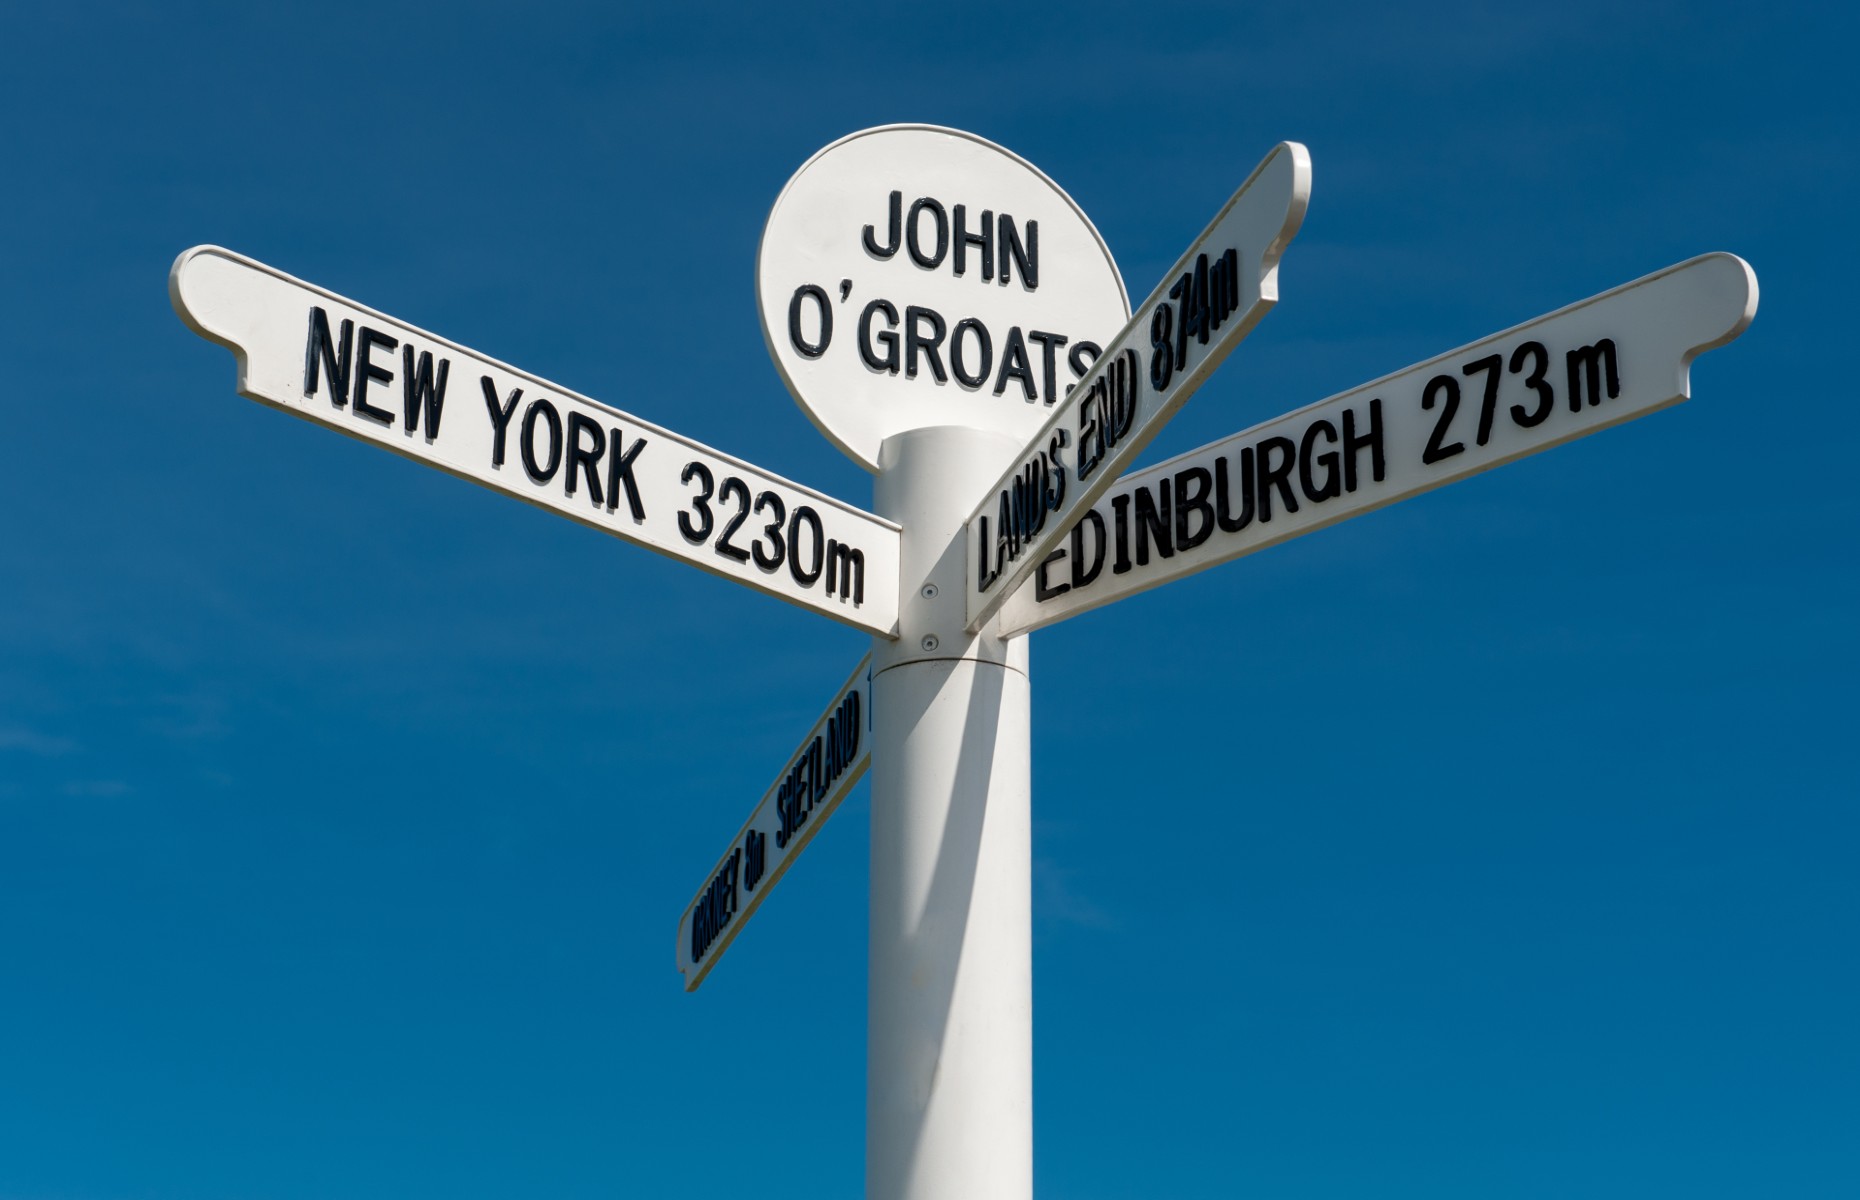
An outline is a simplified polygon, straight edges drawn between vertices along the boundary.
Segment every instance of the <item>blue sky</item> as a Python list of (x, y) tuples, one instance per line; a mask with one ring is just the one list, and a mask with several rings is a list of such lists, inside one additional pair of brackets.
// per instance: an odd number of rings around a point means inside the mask
[(1315, 165), (1310, 214), (1283, 262), (1281, 303), (1145, 453), (1151, 463), (1701, 252), (1729, 249), (1753, 263), (1763, 296), (1753, 328), (1694, 365), (1692, 402), (1034, 634), (1036, 1181), (1042, 1198), (1837, 1196), (1860, 1194), (1860, 771), (1853, 756), (1857, 519), (1849, 393), (1856, 189), (1854, 22), (1807, 5), (1572, 5), (1402, 9), (1370, 5), (614, 10), (614, 5), (13, 7), (0, 20), (5, 438), (0, 549), (0, 1198), (652, 1196), (751, 1188), (764, 1198), (858, 1195), (862, 1174), (867, 791), (855, 792), (695, 996), (673, 970), (673, 929), (701, 877), (865, 645), (858, 633), (236, 397), (231, 356), (184, 330), (163, 290), (178, 251), (214, 241), (862, 506), (871, 484), (786, 398), (761, 343), (752, 258), (766, 212), (792, 171), (829, 140), (886, 121), (970, 128), (1039, 164), (1091, 214), (1140, 297), (1274, 142), (1304, 141)]

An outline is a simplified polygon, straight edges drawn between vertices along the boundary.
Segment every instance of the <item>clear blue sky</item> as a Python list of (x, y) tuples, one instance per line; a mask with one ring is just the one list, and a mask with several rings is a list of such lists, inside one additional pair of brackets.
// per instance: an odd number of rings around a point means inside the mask
[(0, 20), (5, 422), (0, 534), (0, 1196), (8, 1200), (724, 1195), (855, 1197), (862, 1181), (867, 793), (855, 792), (697, 995), (681, 992), (672, 938), (684, 902), (864, 645), (858, 633), (236, 397), (232, 357), (184, 330), (165, 297), (167, 266), (185, 246), (214, 241), (863, 506), (870, 478), (828, 445), (784, 394), (763, 347), (750, 285), (761, 222), (792, 170), (827, 141), (875, 123), (924, 120), (978, 131), (1038, 163), (1092, 215), (1140, 297), (1274, 142), (1303, 140), (1315, 164), (1310, 213), (1282, 268), (1282, 303), (1145, 454), (1153, 462), (1703, 251), (1732, 250), (1754, 264), (1763, 292), (1754, 327), (1696, 364), (1690, 403), (1034, 634), (1037, 1193), (1046, 1199), (1860, 1196), (1860, 771), (1854, 759), (1857, 570), (1853, 353), (1856, 22), (1788, 1), (1753, 5), (1119, 5), (731, 8), (615, 16), (617, 5), (12, 5)]

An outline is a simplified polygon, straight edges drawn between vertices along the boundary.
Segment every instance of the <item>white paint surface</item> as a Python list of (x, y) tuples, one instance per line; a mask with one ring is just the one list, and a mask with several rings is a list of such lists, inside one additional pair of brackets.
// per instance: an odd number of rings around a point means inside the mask
[[(1303, 145), (1289, 142), (1278, 145), (1246, 179), (1109, 345), (1099, 363), (1053, 411), (1022, 454), (981, 497), (966, 523), (967, 628), (978, 631), (1171, 417), (1276, 302), (1279, 257), (1302, 223), (1310, 192), (1310, 158)], [(1171, 326), (1180, 321), (1180, 305), (1169, 294), (1204, 255), (1217, 259), (1228, 249), (1238, 252), (1237, 304), (1215, 332), (1189, 340), (1185, 359), (1159, 387), (1152, 378), (1152, 341), (1159, 310), (1173, 314)], [(1051, 448), (1067, 469), (1062, 496), (1056, 496), (1033, 536), (1015, 546), (1016, 555), (1004, 565), (998, 561), (997, 540), (1001, 535), (1002, 500), (1017, 477)], [(1128, 357), (1135, 363), (1134, 421), (1082, 480), (1080, 462), (1094, 439), (1087, 430), (1095, 387), (1113, 371), (1113, 364)], [(999, 573), (983, 574), (984, 561)]]
[[(785, 763), (742, 828), (705, 877), (679, 922), (676, 961), (687, 991), (696, 990), (802, 850), (812, 840), (867, 771), (871, 760), (871, 657), (863, 658)], [(792, 838), (783, 843), (778, 835), (784, 826), (780, 806), (782, 788), (798, 760), (808, 755), (815, 740), (827, 738), (829, 722), (852, 694), (860, 698), (858, 747), (855, 756), (843, 765), (830, 786), (806, 804), (806, 817)], [(765, 875), (753, 884), (741, 877), (736, 886), (736, 902), (718, 935), (703, 953), (694, 957), (691, 936), (694, 915), (713, 879), (731, 867), (732, 857), (743, 853), (752, 829), (762, 838), (766, 858)]]
[[(180, 254), (170, 273), (170, 298), (177, 312), (196, 333), (235, 351), (239, 392), (334, 429), (880, 636), (892, 634), (897, 612), (898, 529), (895, 525), (769, 472), (222, 248), (202, 245)], [(566, 456), (544, 483), (531, 476), (520, 453), (521, 424), (528, 405), (545, 400), (566, 433), (571, 413), (581, 415), (608, 440), (616, 428), (626, 447), (645, 442), (631, 467), (645, 516), (635, 519), (625, 498), (613, 505), (597, 503), (582, 470), (570, 495)], [(363, 399), (390, 418), (386, 423), (365, 416), (350, 399), (361, 386), (359, 363), (351, 362), (350, 394), (338, 405), (325, 363), (317, 363), (318, 393), (306, 396), (306, 347), (313, 308), (323, 309), (333, 338), (345, 320), (354, 323), (350, 354), (359, 360), (364, 328), (386, 335), (395, 345), (376, 344), (371, 361), (391, 377), (369, 382)], [(777, 506), (790, 522), (802, 507), (818, 515), (822, 537), (863, 554), (863, 599), (829, 591), (826, 565), (810, 583), (797, 576), (784, 553), (777, 562), (775, 532), (790, 540), (786, 524), (770, 532)], [(414, 428), (404, 419), (406, 374), (403, 347), (422, 353), (448, 363), (446, 396), (436, 434), (417, 410)], [(495, 427), (484, 394), (486, 382), (500, 404), (520, 388), (501, 465), (493, 464)], [(680, 477), (693, 462), (712, 478), (711, 529), (701, 541), (686, 535), (679, 514), (694, 531), (703, 527), (693, 501), (703, 476)], [(724, 528), (739, 507), (754, 507), (766, 495), (774, 498), (748, 514), (730, 544), (746, 552), (741, 560), (719, 551)], [(539, 413), (530, 438), (538, 466), (547, 462), (550, 425)], [(811, 524), (802, 523), (801, 577), (811, 573), (815, 547)], [(728, 479), (741, 479), (742, 500), (722, 495)], [(594, 470), (605, 491), (608, 460), (603, 456)]]
[[(831, 441), (869, 470), (877, 471), (879, 447), (888, 436), (940, 424), (1004, 433), (1021, 444), (1045, 422), (1054, 397), (1047, 393), (1043, 347), (1026, 343), (1037, 386), (1033, 400), (1014, 379), (998, 387), (1011, 330), (1061, 335), (1067, 344), (1054, 346), (1055, 393), (1076, 379), (1065, 362), (1072, 344), (1087, 338), (1102, 347), (1126, 321), (1129, 303), (1112, 255), (1082, 210), (1053, 181), (1018, 155), (975, 135), (932, 125), (893, 125), (853, 133), (820, 150), (796, 172), (775, 202), (758, 249), (756, 284), (764, 335), (778, 371), (802, 408)], [(908, 306), (935, 311), (945, 324), (941, 381), (920, 355), (916, 377), (869, 367), (859, 351), (861, 314), (878, 299), (897, 309), (900, 340)], [(964, 205), (971, 234), (982, 228), (982, 215), (1011, 216), (1024, 244), (1030, 224), (1038, 227), (1037, 287), (1029, 288), (1017, 269), (1002, 277), (1009, 255), (995, 246), (993, 279), (984, 278), (979, 247), (967, 247), (963, 275), (955, 274), (954, 207)], [(790, 331), (790, 311), (800, 287), (820, 287), (831, 311), (832, 335), (816, 358), (798, 350)], [(965, 386), (947, 361), (956, 325), (965, 319), (979, 322), (991, 341), (992, 368), (979, 386)], [(940, 206), (949, 241), (937, 266), (924, 266), (910, 254), (910, 206), (924, 198)], [(889, 245), (889, 195), (901, 193), (901, 246), (887, 258), (874, 254), (864, 245), (867, 225), (881, 250)], [(823, 333), (818, 300), (809, 296), (797, 309), (805, 346), (819, 345)], [(915, 220), (922, 259), (935, 259), (936, 212), (923, 208)], [(979, 337), (971, 330), (963, 338), (968, 374), (978, 376), (982, 363)], [(890, 318), (875, 312), (866, 339), (876, 355)]]
[[(1014, 595), (1000, 613), (1003, 633), (1022, 633), (1667, 407), (1688, 397), (1691, 359), (1738, 336), (1753, 318), (1758, 297), (1755, 275), (1742, 259), (1720, 252), (1695, 258), (1322, 401), (1117, 481), (1094, 505), (1087, 532), (1056, 545), (1044, 571), (1049, 597), (1041, 601), (1038, 575)], [(1243, 451), (1257, 459), (1260, 445), (1278, 436), (1303, 449), (1308, 434), (1313, 460), (1343, 451), (1325, 429), (1341, 435), (1346, 411), (1364, 434), (1371, 400), (1381, 400), (1385, 476), (1376, 482), (1367, 450), (1356, 453), (1356, 489), (1314, 502), (1295, 468), (1285, 485), (1300, 507), (1291, 512), (1275, 486), (1270, 520), (1252, 519), (1232, 533), (1206, 526), (1198, 513), (1177, 527), (1184, 472), (1213, 473), (1223, 459), (1233, 498), (1230, 516), (1239, 517)], [(1143, 488), (1154, 507), (1167, 485), (1171, 491), (1171, 538), (1179, 528), (1206, 539), (1164, 556), (1150, 537), (1148, 563), (1138, 561), (1135, 495)], [(1587, 370), (1578, 363), (1584, 389), (1580, 410), (1569, 407), (1569, 354), (1606, 339), (1614, 343), (1619, 392), (1607, 397), (1605, 373), (1600, 403), (1590, 403)], [(1119, 571), (1114, 546), (1088, 586), (1073, 586), (1073, 561), (1083, 550), (1089, 568), (1100, 526), (1114, 539), (1119, 507), (1128, 529), (1127, 570)], [(1442, 375), (1453, 380), (1460, 393), (1454, 418), (1441, 429), (1433, 463), (1423, 461), (1444, 415), (1447, 387), (1434, 388), (1432, 409), (1422, 407), (1430, 381)], [(1534, 416), (1544, 397), (1528, 385), (1539, 359), (1528, 343), (1543, 345), (1550, 408), (1536, 425), (1522, 425), (1511, 409)], [(1501, 361), (1485, 444), (1479, 444), (1488, 371), (1469, 367), (1496, 354)], [(1312, 476), (1322, 490), (1330, 467), (1314, 460)]]

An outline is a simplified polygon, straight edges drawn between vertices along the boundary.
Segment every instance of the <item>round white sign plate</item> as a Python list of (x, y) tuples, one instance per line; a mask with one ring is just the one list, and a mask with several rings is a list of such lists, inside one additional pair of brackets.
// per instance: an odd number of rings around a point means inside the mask
[(832, 442), (874, 472), (885, 438), (916, 428), (951, 425), (1001, 432), (1023, 443), (1035, 434), (1056, 402), (1129, 318), (1129, 301), (1113, 258), (1090, 220), (1063, 190), (1026, 160), (974, 134), (928, 125), (891, 125), (854, 133), (819, 150), (788, 182), (773, 207), (758, 250), (756, 286), (764, 335), (779, 373), (804, 411)]

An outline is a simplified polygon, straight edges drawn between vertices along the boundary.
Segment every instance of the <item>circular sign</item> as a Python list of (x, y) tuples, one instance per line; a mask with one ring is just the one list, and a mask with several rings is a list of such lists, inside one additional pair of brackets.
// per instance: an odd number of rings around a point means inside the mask
[(928, 125), (892, 125), (854, 133), (820, 150), (795, 173), (774, 204), (758, 250), (756, 287), (765, 339), (783, 381), (812, 421), (850, 457), (876, 472), (880, 444), (895, 433), (931, 426), (960, 426), (1004, 433), (1023, 443), (1036, 433), (1051, 409), (1129, 319), (1129, 303), (1120, 274), (1097, 229), (1066, 193), (1023, 158), (974, 134)]

